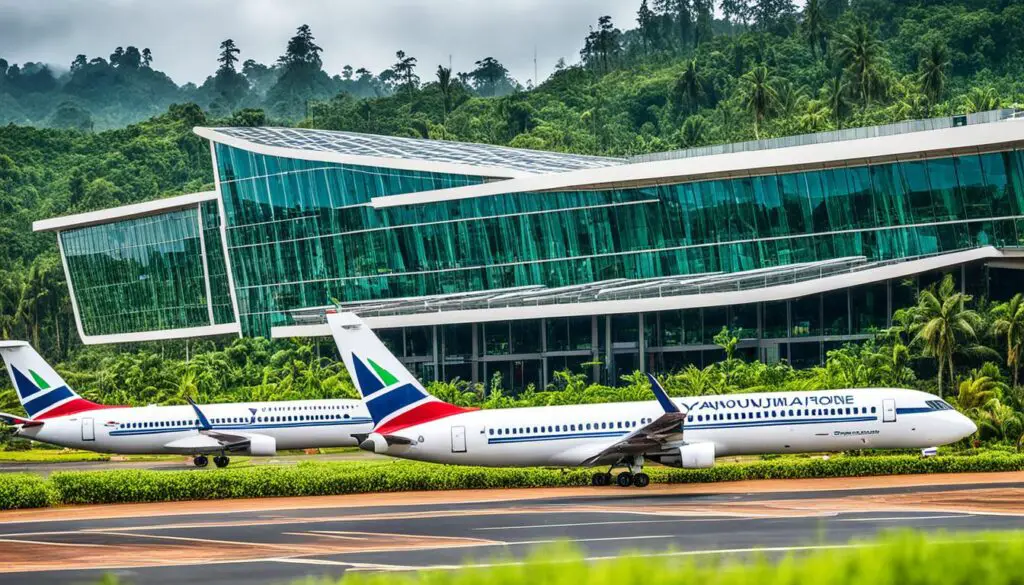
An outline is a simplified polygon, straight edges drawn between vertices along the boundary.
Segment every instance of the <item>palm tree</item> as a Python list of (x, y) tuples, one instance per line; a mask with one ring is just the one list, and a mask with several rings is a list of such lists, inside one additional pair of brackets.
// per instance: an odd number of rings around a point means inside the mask
[(1014, 387), (1018, 386), (1018, 378), (1020, 362), (1024, 348), (1024, 295), (1018, 293), (1007, 302), (998, 305), (992, 309), (992, 314), (995, 319), (992, 325), (993, 335), (1006, 337), (1006, 363), (1013, 373), (1012, 382)]
[(998, 109), (1002, 106), (1002, 100), (995, 88), (990, 86), (986, 88), (972, 87), (964, 99), (962, 108), (965, 113), (974, 113)]
[(820, 56), (824, 56), (827, 51), (827, 26), (824, 13), (822, 12), (821, 0), (808, 0), (803, 13), (803, 20), (801, 25), (812, 54), (816, 59)]
[(691, 148), (703, 145), (706, 141), (706, 136), (708, 128), (707, 122), (701, 115), (695, 115), (687, 118), (684, 122), (679, 132), (679, 141), (684, 148)]
[(777, 104), (778, 95), (774, 86), (777, 79), (765, 65), (758, 65), (740, 78), (741, 90), (745, 107), (754, 117), (756, 139), (760, 139), (759, 132), (761, 123)]
[(918, 79), (924, 93), (929, 98), (929, 102), (932, 106), (939, 101), (944, 91), (947, 77), (946, 70), (950, 64), (947, 49), (943, 43), (936, 41), (929, 46), (920, 63), (920, 70)]
[(836, 38), (836, 55), (839, 61), (854, 80), (858, 92), (863, 101), (864, 109), (869, 108), (871, 98), (879, 92), (882, 83), (880, 68), (885, 60), (884, 47), (865, 22), (861, 22), (852, 26), (847, 32), (839, 34)]
[(844, 80), (841, 77), (835, 76), (826, 84), (822, 90), (822, 98), (836, 127), (839, 127), (849, 110), (850, 104), (848, 97), (849, 93), (849, 83)]
[(1000, 382), (988, 376), (983, 375), (976, 370), (971, 376), (960, 383), (957, 396), (955, 402), (961, 411), (973, 413), (985, 407), (994, 399), (998, 399), (1000, 394)]
[(925, 355), (936, 358), (938, 363), (938, 395), (942, 396), (943, 375), (948, 365), (950, 381), (954, 379), (953, 356), (964, 340), (972, 341), (977, 339), (982, 320), (976, 311), (966, 308), (965, 304), (972, 299), (971, 295), (957, 291), (951, 274), (946, 274), (936, 290), (935, 285), (919, 292), (917, 304), (913, 309), (913, 323), (911, 329), (914, 333), (914, 342), (923, 344)]
[(451, 109), (452, 95), (454, 88), (454, 82), (452, 76), (452, 70), (448, 68), (439, 65), (437, 71), (437, 77), (439, 89), (442, 95), (445, 121)]
[(687, 112), (692, 112), (698, 108), (705, 91), (705, 77), (701, 69), (698, 65), (696, 59), (691, 59), (687, 61), (686, 68), (683, 73), (675, 82), (673, 89), (675, 95), (680, 102), (685, 102), (687, 106)]
[(790, 116), (806, 109), (808, 103), (808, 99), (803, 88), (796, 87), (793, 83), (787, 80), (783, 80), (776, 84), (777, 102), (777, 111), (780, 116)]

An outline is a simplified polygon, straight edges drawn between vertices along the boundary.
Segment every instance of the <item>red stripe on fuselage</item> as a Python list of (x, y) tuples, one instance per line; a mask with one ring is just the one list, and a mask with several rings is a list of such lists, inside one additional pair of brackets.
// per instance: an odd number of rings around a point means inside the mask
[(477, 409), (460, 407), (439, 401), (430, 401), (418, 406), (391, 419), (375, 430), (376, 433), (385, 434), (395, 432), (413, 426), (449, 417), (454, 415), (472, 411)]
[(75, 398), (50, 410), (34, 418), (41, 420), (63, 416), (66, 416), (88, 411), (111, 408), (122, 408), (117, 406), (105, 406), (80, 398)]

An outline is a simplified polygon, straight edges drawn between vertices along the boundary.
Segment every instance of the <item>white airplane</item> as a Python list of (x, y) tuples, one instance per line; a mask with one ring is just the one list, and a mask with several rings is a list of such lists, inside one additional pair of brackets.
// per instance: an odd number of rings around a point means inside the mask
[(561, 466), (574, 467), (609, 466), (609, 471), (593, 474), (593, 485), (611, 485), (613, 468), (626, 468), (614, 480), (620, 486), (646, 487), (650, 479), (642, 470), (647, 458), (670, 467), (710, 468), (719, 456), (780, 453), (829, 452), (857, 449), (921, 449), (929, 455), (935, 446), (954, 442), (977, 431), (975, 424), (934, 395), (907, 389), (867, 389), (764, 393), (670, 399), (653, 376), (649, 376), (657, 401), (487, 410), (466, 409), (446, 403), (430, 395), (354, 313), (329, 314), (327, 319), (345, 365), (361, 393), (375, 427), (361, 442), (361, 448), (396, 457), (440, 463), (483, 466)]
[(317, 400), (215, 404), (200, 407), (194, 404), (179, 406), (117, 407), (100, 405), (79, 397), (28, 343), (20, 341), (0, 341), (0, 351), (27, 417), (0, 413), (0, 421), (17, 426), (15, 435), (64, 447), (107, 453), (132, 454), (190, 454), (196, 467), (206, 467), (210, 453), (217, 467), (226, 467), (230, 461), (227, 453), (242, 453), (257, 456), (274, 456), (278, 450), (351, 446), (358, 444), (354, 435), (364, 436), (373, 428), (367, 410), (359, 400)]

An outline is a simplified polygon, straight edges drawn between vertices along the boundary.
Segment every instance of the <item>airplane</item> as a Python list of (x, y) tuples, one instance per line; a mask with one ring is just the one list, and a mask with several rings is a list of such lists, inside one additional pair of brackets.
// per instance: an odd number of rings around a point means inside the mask
[(211, 453), (216, 467), (225, 467), (230, 463), (229, 452), (258, 456), (274, 456), (278, 450), (354, 446), (358, 443), (353, 435), (364, 435), (372, 430), (372, 421), (361, 401), (349, 399), (209, 404), (200, 407), (190, 400), (190, 405), (174, 406), (122, 407), (100, 405), (80, 397), (27, 342), (20, 341), (0, 341), (0, 351), (27, 417), (0, 413), (0, 421), (15, 426), (17, 436), (65, 447), (105, 453), (132, 454), (173, 454), (192, 455), (195, 467), (207, 467)]
[(592, 474), (593, 486), (612, 485), (612, 470), (624, 469), (613, 482), (621, 487), (646, 487), (651, 479), (642, 470), (647, 459), (670, 467), (705, 468), (713, 466), (717, 457), (739, 455), (832, 452), (860, 449), (921, 449), (926, 456), (938, 445), (950, 444), (977, 431), (976, 424), (936, 396), (915, 390), (880, 388), (795, 392), (774, 392), (670, 399), (655, 377), (648, 375), (656, 401), (483, 410), (454, 406), (431, 396), (365, 324), (353, 313), (332, 313), (326, 318), (349, 374), (360, 391), (373, 422), (372, 432), (360, 438), (360, 448), (394, 457), (446, 464), (513, 467), (524, 466), (582, 467), (609, 466), (607, 471)]

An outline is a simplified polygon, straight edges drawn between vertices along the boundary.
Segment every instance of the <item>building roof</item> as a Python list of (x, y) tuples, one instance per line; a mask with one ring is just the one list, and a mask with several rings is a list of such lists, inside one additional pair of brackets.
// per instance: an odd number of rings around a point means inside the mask
[(71, 228), (77, 228), (125, 220), (192, 207), (206, 201), (215, 201), (218, 197), (216, 191), (209, 191), (169, 197), (90, 212), (40, 220), (33, 222), (33, 231), (58, 231)]
[(928, 158), (982, 153), (1024, 147), (1024, 119), (1011, 119), (1000, 122), (865, 138), (820, 144), (808, 144), (747, 152), (728, 152), (706, 156), (644, 162), (518, 178), (512, 180), (440, 190), (376, 197), (370, 200), (375, 208), (416, 205), (505, 194), (582, 190), (606, 190), (793, 172)]
[(621, 159), (512, 148), (493, 145), (375, 135), (350, 132), (295, 128), (275, 128), (223, 127), (219, 128), (195, 128), (196, 134), (216, 142), (267, 155), (350, 164), (501, 178), (513, 178), (620, 165), (627, 161)]

